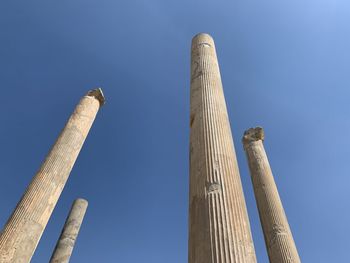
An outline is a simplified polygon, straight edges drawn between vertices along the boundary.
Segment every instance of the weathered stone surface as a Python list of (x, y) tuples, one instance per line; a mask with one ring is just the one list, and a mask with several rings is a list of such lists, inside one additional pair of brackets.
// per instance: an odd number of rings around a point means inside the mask
[(43, 164), (32, 180), (11, 216), (7, 222), (0, 236), (0, 263), (25, 263), (30, 261), (43, 232), (61, 193), (84, 142), (99, 109), (104, 101), (102, 91), (99, 89), (90, 92), (81, 99)]
[(246, 130), (243, 136), (242, 141), (244, 145), (249, 143), (252, 142), (257, 141), (259, 140), (264, 141), (264, 131), (262, 127), (255, 127), (257, 128), (253, 128)]
[(190, 191), (189, 242), (189, 263), (252, 263), (257, 262), (250, 230), (250, 226), (236, 158), (221, 80), (214, 42), (208, 34), (197, 34), (192, 41), (191, 68), (191, 106), (190, 125), (191, 129), (190, 140)]
[(269, 257), (271, 263), (299, 263), (300, 259), (293, 238), (278, 192), (272, 173), (265, 150), (263, 145), (264, 135), (263, 129), (260, 127), (248, 129), (245, 133), (242, 140), (247, 157), (253, 185), (256, 201), (263, 230), (266, 245)]
[(88, 203), (85, 199), (78, 199), (74, 201), (74, 202), (67, 218), (61, 234), (55, 248), (49, 263), (68, 263), (70, 259), (77, 237), (85, 214), (87, 209)]

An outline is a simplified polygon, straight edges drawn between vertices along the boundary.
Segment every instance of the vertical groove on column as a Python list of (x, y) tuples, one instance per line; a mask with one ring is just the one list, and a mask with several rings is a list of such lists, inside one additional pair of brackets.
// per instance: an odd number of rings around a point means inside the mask
[(261, 223), (263, 229), (265, 241), (269, 257), (271, 263), (300, 263), (300, 259), (294, 241), (278, 192), (263, 144), (264, 137), (264, 133), (261, 127), (251, 128), (245, 132), (242, 140), (247, 157), (252, 181), (257, 205)]
[(244, 197), (233, 142), (221, 81), (214, 43), (211, 37), (205, 33), (195, 36), (192, 42), (191, 67), (191, 111), (190, 124), (191, 128), (190, 143), (190, 206), (189, 229), (189, 263), (255, 263), (256, 259)]
[(101, 89), (89, 91), (80, 101), (36, 175), (35, 175), (5, 226), (0, 236), (0, 263), (20, 262), (22, 263), (29, 262), (34, 252), (49, 219), (67, 180), (87, 135), (92, 125), (100, 106), (104, 103), (104, 99)]

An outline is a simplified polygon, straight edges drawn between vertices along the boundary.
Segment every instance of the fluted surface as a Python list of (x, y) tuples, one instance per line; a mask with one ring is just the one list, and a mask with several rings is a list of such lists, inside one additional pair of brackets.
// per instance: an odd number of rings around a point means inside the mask
[(68, 263), (70, 259), (82, 222), (87, 209), (88, 203), (85, 199), (78, 199), (74, 201), (74, 202), (67, 218), (64, 226), (51, 258), (49, 263)]
[(243, 137), (243, 142), (247, 157), (253, 185), (256, 201), (263, 230), (266, 245), (269, 257), (271, 263), (299, 263), (300, 260), (291, 231), (279, 195), (272, 173), (266, 153), (263, 146), (264, 134), (262, 128), (258, 127), (247, 130)]
[(61, 193), (92, 124), (99, 109), (104, 100), (101, 89), (91, 91), (81, 99), (60, 135), (37, 173), (32, 180), (11, 216), (7, 222), (0, 236), (0, 263), (25, 263), (30, 261), (43, 232)]
[(251, 263), (256, 262), (254, 247), (252, 240), (249, 221), (236, 158), (230, 126), (223, 91), (213, 38), (206, 34), (197, 34), (192, 41), (191, 66), (191, 106), (190, 125), (191, 129), (190, 140), (190, 201), (189, 234), (189, 263)]

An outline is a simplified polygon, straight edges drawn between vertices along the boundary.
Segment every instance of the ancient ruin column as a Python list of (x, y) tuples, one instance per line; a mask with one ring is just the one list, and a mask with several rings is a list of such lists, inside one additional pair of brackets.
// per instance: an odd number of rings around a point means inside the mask
[(191, 74), (190, 153), (190, 176), (189, 239), (189, 263), (251, 263), (256, 262), (254, 247), (251, 235), (250, 226), (235, 153), (233, 141), (221, 80), (214, 42), (210, 35), (204, 34), (197, 34), (192, 41), (191, 64)]
[(245, 132), (242, 140), (247, 157), (253, 185), (256, 201), (263, 230), (266, 245), (269, 257), (271, 263), (299, 263), (300, 261), (299, 257), (293, 238), (277, 189), (263, 144), (264, 137), (264, 133), (261, 127), (251, 128)]
[(104, 102), (104, 98), (101, 90), (97, 89), (88, 92), (80, 101), (44, 162), (39, 170), (32, 180), (0, 235), (0, 263), (25, 263), (29, 262), (34, 252), (49, 219), (61, 193), (93, 122), (100, 107)]
[(68, 263), (70, 259), (82, 222), (88, 205), (87, 201), (83, 199), (76, 199), (73, 204), (62, 231), (53, 253), (49, 263)]

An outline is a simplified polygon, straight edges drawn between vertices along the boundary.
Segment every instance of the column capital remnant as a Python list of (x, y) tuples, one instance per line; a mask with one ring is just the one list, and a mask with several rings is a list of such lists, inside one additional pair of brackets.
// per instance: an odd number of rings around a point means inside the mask
[(100, 106), (103, 106), (105, 103), (105, 98), (101, 88), (95, 88), (97, 89), (93, 89), (89, 91), (88, 92), (86, 96), (94, 97), (100, 102)]
[(264, 131), (262, 127), (259, 126), (254, 128), (249, 128), (249, 129), (245, 131), (242, 139), (243, 145), (246, 145), (250, 143), (250, 142), (259, 141), (259, 140), (264, 141), (265, 137), (264, 136)]

